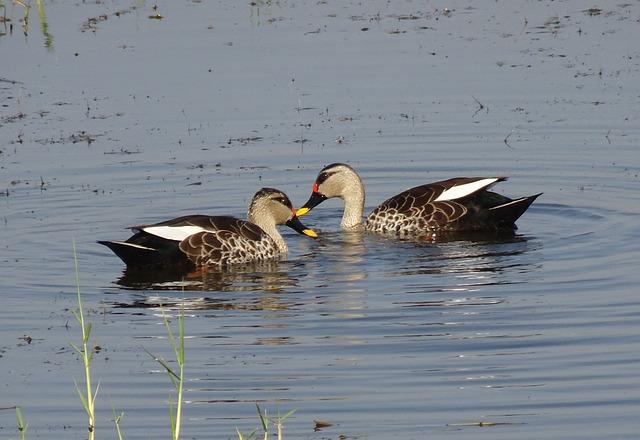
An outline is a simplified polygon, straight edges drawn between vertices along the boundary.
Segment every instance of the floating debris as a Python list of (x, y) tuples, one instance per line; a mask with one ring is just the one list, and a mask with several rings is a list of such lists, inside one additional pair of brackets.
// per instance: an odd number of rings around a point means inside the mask
[(481, 421), (477, 421), (479, 422), (459, 423), (448, 424), (445, 426), (460, 427), (492, 427), (504, 425), (520, 425), (525, 424), (520, 422), (501, 422)]
[(134, 12), (138, 8), (135, 6), (129, 7), (131, 8), (116, 11), (110, 15), (106, 14), (102, 14), (96, 17), (91, 17), (84, 21), (81, 26), (81, 32), (91, 31), (96, 33), (97, 29), (97, 25), (102, 22), (106, 21), (112, 17), (120, 17), (126, 14)]
[(566, 25), (561, 24), (560, 17), (556, 16), (552, 16), (545, 21), (543, 25), (535, 27), (534, 29), (538, 30), (537, 33), (546, 33), (557, 34), (559, 30)]
[(26, 117), (26, 113), (18, 112), (17, 114), (4, 117), (0, 120), (3, 124), (8, 123), (16, 122), (16, 121), (24, 119)]
[(408, 14), (406, 15), (401, 15), (394, 17), (397, 18), (399, 20), (417, 20), (423, 18), (423, 16), (418, 14)]
[(85, 142), (88, 144), (90, 144), (96, 140), (96, 136), (82, 130), (82, 131), (73, 134), (69, 136), (68, 141), (73, 142), (71, 143)]
[(257, 142), (263, 140), (263, 138), (261, 137), (256, 136), (254, 137), (233, 138), (229, 138), (227, 142), (228, 145), (231, 145), (233, 143), (239, 143), (243, 145), (246, 145), (250, 143)]
[(589, 16), (594, 16), (601, 15), (603, 11), (602, 10), (602, 9), (596, 7), (592, 7), (582, 11)]
[(332, 426), (332, 423), (329, 422), (325, 420), (317, 419), (318, 420), (313, 420), (314, 424), (314, 431), (316, 432), (320, 431), (324, 428), (326, 428)]
[(154, 14), (149, 16), (148, 18), (150, 19), (161, 20), (165, 17), (158, 13), (158, 6), (156, 5), (155, 4), (152, 8), (154, 12)]
[[(16, 84), (23, 84), (22, 82), (14, 80), (12, 80), (4, 78), (0, 78), (0, 83), (7, 83), (15, 85)], [(1, 20), (1, 16), (0, 18)]]
[(111, 154), (120, 155), (125, 155), (140, 154), (141, 152), (139, 149), (134, 151), (122, 148), (118, 149), (120, 150), (113, 150), (104, 152), (105, 155), (113, 155)]

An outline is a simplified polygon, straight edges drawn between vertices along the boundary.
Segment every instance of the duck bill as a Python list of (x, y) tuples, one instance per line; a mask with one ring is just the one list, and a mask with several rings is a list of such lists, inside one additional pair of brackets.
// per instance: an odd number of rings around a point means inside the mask
[(321, 203), (327, 199), (327, 197), (319, 193), (314, 191), (311, 195), (308, 201), (301, 207), (297, 210), (296, 215), (298, 216), (302, 216), (306, 214), (316, 206)]
[(313, 238), (317, 238), (318, 236), (315, 231), (307, 227), (301, 223), (297, 216), (293, 216), (292, 218), (285, 223), (285, 225), (291, 228), (297, 232), (301, 234), (306, 235)]

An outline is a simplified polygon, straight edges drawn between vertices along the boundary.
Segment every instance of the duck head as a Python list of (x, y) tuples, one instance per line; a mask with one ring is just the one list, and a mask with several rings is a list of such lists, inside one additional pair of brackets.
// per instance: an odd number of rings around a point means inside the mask
[(357, 173), (348, 165), (341, 163), (334, 163), (323, 168), (318, 175), (313, 185), (311, 196), (305, 204), (295, 212), (299, 216), (305, 215), (317, 205), (330, 198), (338, 197), (346, 201), (354, 197), (361, 205), (364, 201), (364, 193), (362, 181)]
[(266, 230), (265, 223), (271, 223), (277, 225), (284, 224), (299, 233), (313, 238), (317, 238), (317, 234), (311, 229), (302, 224), (298, 218), (290, 200), (286, 194), (279, 190), (271, 188), (262, 188), (255, 194), (249, 207), (247, 217), (249, 221), (261, 227)]

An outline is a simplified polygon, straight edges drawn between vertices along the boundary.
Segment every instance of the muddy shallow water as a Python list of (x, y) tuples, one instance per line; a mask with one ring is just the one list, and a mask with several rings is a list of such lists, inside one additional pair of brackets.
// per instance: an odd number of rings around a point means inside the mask
[[(170, 357), (159, 305), (174, 313), (179, 302), (186, 303), (187, 373), (184, 438), (228, 438), (257, 426), (254, 401), (272, 413), (298, 410), (285, 424), (285, 438), (592, 438), (637, 438), (640, 374), (639, 236), (640, 54), (637, 43), (640, 7), (634, 3), (587, 8), (578, 1), (496, 2), (481, 6), (471, 2), (156, 2), (95, 2), (45, 2), (40, 10), (34, 1), (25, 35), (20, 22), (22, 6), (5, 4), (8, 21), (0, 22), (0, 291), (0, 432), (3, 438), (17, 438), (13, 405), (20, 405), (29, 424), (29, 438), (82, 437), (87, 423), (72, 381), (82, 379), (81, 365), (69, 343), (81, 339), (71, 311), (75, 306), (72, 240), (77, 243), (81, 285), (96, 345), (93, 377), (99, 381), (97, 436), (115, 437), (111, 406), (125, 413), (121, 427), (127, 440), (168, 436), (167, 402), (172, 384), (144, 350)], [(329, 200), (303, 219), (322, 235), (317, 241), (283, 230), (291, 252), (286, 261), (178, 283), (165, 279), (139, 279), (123, 273), (121, 261), (94, 241), (128, 237), (124, 227), (194, 213), (245, 215), (250, 196), (261, 186), (280, 187), (298, 205), (305, 202), (319, 168), (341, 160), (358, 169), (367, 187), (367, 212), (389, 196), (413, 185), (460, 175), (511, 175), (495, 189), (508, 196), (544, 193), (520, 220), (518, 235), (512, 239), (414, 243), (338, 231), (341, 203)]]

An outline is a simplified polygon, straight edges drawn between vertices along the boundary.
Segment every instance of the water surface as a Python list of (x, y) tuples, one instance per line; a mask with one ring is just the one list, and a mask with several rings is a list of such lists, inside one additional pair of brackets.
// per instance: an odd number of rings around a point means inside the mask
[[(20, 405), (30, 425), (29, 438), (81, 437), (87, 424), (72, 381), (83, 378), (80, 362), (69, 344), (81, 339), (71, 311), (75, 306), (72, 240), (77, 243), (81, 285), (97, 346), (93, 375), (99, 382), (97, 436), (115, 436), (111, 406), (126, 413), (121, 425), (127, 440), (168, 436), (167, 402), (172, 384), (145, 351), (171, 357), (161, 316), (186, 304), (187, 368), (184, 438), (232, 438), (237, 427), (247, 432), (257, 426), (255, 401), (272, 413), (298, 410), (285, 424), (285, 438), (556, 438), (569, 439), (636, 438), (638, 430), (640, 335), (637, 263), (640, 259), (638, 174), (640, 167), (638, 5), (631, 3), (588, 9), (578, 1), (507, 3), (331, 2), (165, 2), (120, 2), (74, 3), (45, 1), (42, 14), (34, 4), (26, 36), (20, 27), (21, 6), (5, 4), (13, 29), (0, 22), (0, 260), (2, 264), (0, 324), (0, 408)], [(123, 272), (122, 263), (95, 240), (127, 238), (126, 226), (195, 213), (245, 215), (250, 196), (263, 185), (283, 189), (298, 206), (305, 201), (320, 167), (341, 160), (358, 169), (367, 188), (367, 213), (384, 199), (411, 186), (460, 175), (511, 175), (495, 189), (509, 197), (545, 192), (519, 221), (518, 235), (510, 239), (459, 240), (440, 243), (400, 241), (339, 231), (340, 202), (329, 200), (303, 220), (322, 234), (317, 241), (283, 230), (291, 252), (285, 261), (177, 282), (169, 278), (140, 279)], [(13, 409), (0, 410), (0, 432), (6, 438), (17, 436)], [(318, 420), (330, 424), (314, 431)]]

